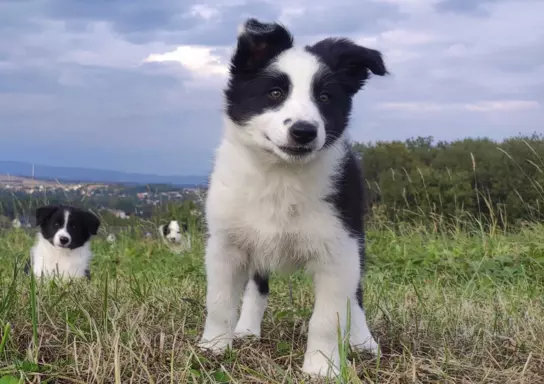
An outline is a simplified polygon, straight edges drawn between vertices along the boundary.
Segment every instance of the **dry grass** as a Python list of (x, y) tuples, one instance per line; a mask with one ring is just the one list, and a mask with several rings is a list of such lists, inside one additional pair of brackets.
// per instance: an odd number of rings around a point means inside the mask
[[(196, 240), (193, 254), (183, 257), (171, 253), (158, 242), (121, 236), (115, 246), (98, 239), (94, 242), (93, 281), (68, 283), (35, 281), (21, 272), (33, 238), (23, 231), (3, 231), (0, 239), (0, 377), (10, 375), (25, 382), (74, 383), (297, 383), (310, 382), (300, 372), (313, 296), (310, 281), (303, 274), (292, 276), (293, 296), (291, 303), (287, 277), (276, 277), (272, 280), (270, 304), (265, 316), (262, 341), (237, 342), (234, 349), (220, 359), (207, 355), (194, 348), (204, 321), (205, 278), (202, 260), (202, 243)], [(544, 227), (536, 225), (514, 234), (473, 235), (461, 232), (435, 234), (415, 228), (401, 235), (384, 229), (370, 231), (368, 271), (365, 286), (365, 300), (370, 326), (384, 351), (380, 357), (350, 354), (337, 383), (544, 383)]]

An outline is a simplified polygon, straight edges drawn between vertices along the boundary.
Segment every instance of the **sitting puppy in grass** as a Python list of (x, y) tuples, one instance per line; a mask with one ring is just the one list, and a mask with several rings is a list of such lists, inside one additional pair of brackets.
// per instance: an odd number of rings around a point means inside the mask
[(90, 242), (91, 236), (96, 235), (100, 225), (100, 219), (92, 213), (75, 207), (60, 205), (49, 205), (36, 209), (36, 225), (41, 228), (36, 237), (36, 241), (30, 252), (30, 259), (25, 269), (28, 274), (30, 268), (36, 276), (50, 277), (57, 275), (62, 278), (70, 278), (85, 277), (90, 280), (89, 264), (92, 257)]
[(180, 253), (187, 251), (191, 248), (191, 237), (189, 233), (187, 224), (183, 222), (181, 225), (177, 220), (171, 220), (168, 224), (164, 224), (159, 227), (159, 233), (161, 237), (165, 243), (173, 252)]

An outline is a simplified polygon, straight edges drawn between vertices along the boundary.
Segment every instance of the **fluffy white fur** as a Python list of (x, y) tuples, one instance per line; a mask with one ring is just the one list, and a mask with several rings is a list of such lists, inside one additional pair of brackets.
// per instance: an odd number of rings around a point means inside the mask
[[(290, 270), (303, 267), (313, 276), (315, 287), (315, 308), (309, 324), (308, 343), (302, 371), (310, 374), (325, 375), (329, 370), (329, 359), (333, 362), (332, 372), (338, 372), (339, 356), (337, 348), (337, 314), (342, 329), (345, 333), (347, 299), (351, 302), (352, 325), (350, 342), (356, 348), (376, 351), (378, 346), (368, 329), (364, 312), (357, 304), (355, 293), (361, 276), (358, 241), (348, 235), (332, 206), (323, 200), (334, 191), (333, 180), (345, 155), (345, 137), (341, 137), (330, 147), (319, 152), (325, 141), (324, 123), (310, 97), (311, 78), (320, 66), (313, 56), (298, 50), (288, 50), (281, 55), (277, 64), (293, 81), (292, 94), (279, 111), (268, 112), (257, 116), (246, 126), (240, 127), (226, 117), (224, 136), (217, 151), (206, 203), (206, 215), (210, 236), (207, 244), (205, 257), (208, 283), (207, 292), (207, 317), (200, 346), (219, 353), (232, 344), (233, 336), (260, 335), (260, 326), (267, 300), (259, 294), (252, 280), (246, 288), (240, 319), (236, 325), (237, 306), (248, 278), (256, 270)], [(315, 152), (302, 161), (291, 157), (277, 148), (287, 142), (288, 129), (281, 122), (286, 119), (313, 121), (318, 124), (318, 137), (315, 142)]]
[(38, 232), (35, 245), (31, 249), (31, 264), (33, 273), (38, 277), (42, 275), (48, 277), (57, 276), (63, 278), (85, 277), (85, 271), (89, 268), (89, 264), (92, 257), (90, 242), (85, 243), (83, 246), (73, 250), (66, 248), (55, 247), (50, 242), (43, 238), (42, 234)]

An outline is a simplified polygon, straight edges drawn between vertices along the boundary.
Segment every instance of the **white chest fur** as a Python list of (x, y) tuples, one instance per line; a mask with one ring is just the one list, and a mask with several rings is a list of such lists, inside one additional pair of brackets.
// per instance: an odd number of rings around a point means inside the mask
[(339, 249), (348, 236), (330, 203), (325, 202), (325, 198), (335, 191), (333, 179), (345, 154), (342, 139), (337, 145), (326, 150), (311, 163), (300, 165), (256, 164), (252, 154), (224, 139), (217, 153), (216, 166), (212, 175), (207, 202), (207, 218), (210, 231), (214, 235), (225, 236), (229, 241), (245, 251), (251, 257), (247, 261), (256, 268), (265, 270), (270, 269), (299, 267), (313, 259), (327, 257), (332, 249)]
[(40, 234), (38, 234), (36, 244), (31, 248), (32, 270), (36, 276), (42, 275), (47, 276), (58, 275), (62, 277), (85, 277), (85, 271), (88, 267), (92, 255), (89, 242), (78, 248), (73, 250), (56, 247), (50, 243)]

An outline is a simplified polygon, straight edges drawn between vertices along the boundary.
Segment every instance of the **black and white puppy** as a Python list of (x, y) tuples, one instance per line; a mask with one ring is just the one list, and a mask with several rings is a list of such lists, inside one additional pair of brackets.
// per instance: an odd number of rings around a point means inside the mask
[(90, 278), (89, 264), (92, 257), (90, 242), (91, 236), (97, 234), (101, 222), (93, 213), (74, 207), (59, 205), (50, 205), (36, 209), (36, 223), (40, 228), (36, 241), (30, 252), (31, 259), (27, 269), (31, 269), (36, 276), (50, 277), (54, 275), (67, 278), (80, 277)]
[[(200, 346), (218, 353), (231, 345), (234, 337), (259, 334), (269, 290), (268, 277), (270, 271), (303, 268), (313, 276), (315, 287), (315, 306), (309, 325), (308, 342), (302, 369), (306, 373), (320, 375), (337, 372), (340, 363), (337, 336), (337, 314), (345, 332), (347, 300), (351, 302), (351, 343), (353, 347), (376, 352), (378, 347), (368, 328), (362, 301), (361, 280), (365, 246), (363, 223), (363, 192), (362, 175), (346, 133), (354, 95), (361, 89), (371, 72), (381, 76), (387, 73), (380, 53), (340, 38), (327, 38), (311, 46), (295, 47), (290, 32), (278, 23), (263, 23), (249, 18), (239, 31), (236, 49), (231, 60), (228, 85), (225, 91), (226, 112), (223, 138), (217, 150), (206, 203), (206, 215), (209, 233), (205, 256), (207, 279), (207, 316)], [(239, 299), (245, 288), (240, 318), (236, 322)]]
[(187, 224), (183, 222), (181, 225), (177, 220), (172, 220), (166, 224), (161, 225), (159, 228), (159, 233), (164, 242), (174, 251), (181, 252), (185, 251), (191, 248), (191, 240)]

